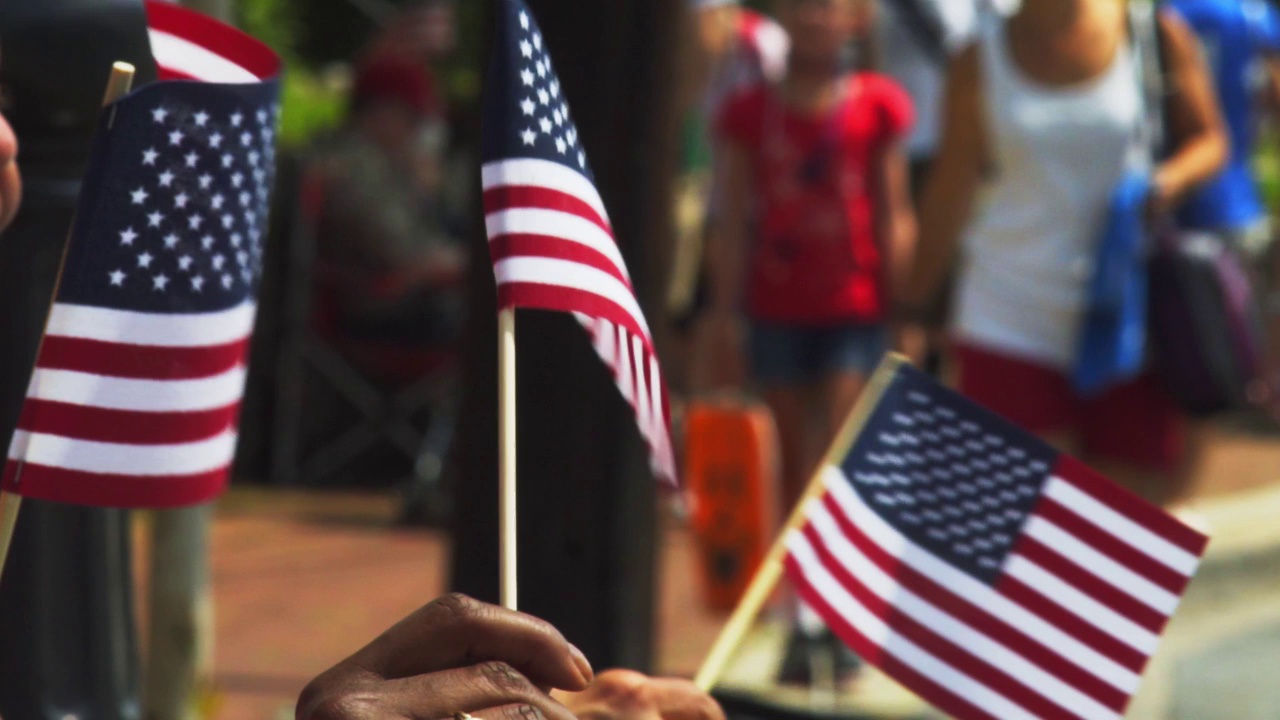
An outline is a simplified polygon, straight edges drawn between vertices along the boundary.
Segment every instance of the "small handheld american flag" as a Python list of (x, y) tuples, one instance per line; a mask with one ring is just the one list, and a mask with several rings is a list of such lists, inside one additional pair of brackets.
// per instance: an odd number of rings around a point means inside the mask
[(648, 325), (638, 302), (576, 128), (536, 20), (522, 0), (500, 0), (496, 58), (487, 80), (482, 172), (487, 233), (497, 282), (499, 309), (534, 308), (572, 313), (587, 331), (600, 358), (612, 371), (619, 390), (634, 410), (639, 431), (649, 445), (651, 465), (656, 476), (672, 483), (676, 477), (668, 424), (667, 394)]
[(130, 507), (162, 507), (194, 504), (214, 498), (225, 486), (235, 448), (248, 342), (253, 328), (273, 166), (280, 61), (271, 50), (241, 32), (193, 12), (162, 2), (148, 2), (149, 34), (160, 80), (107, 107), (97, 130), (60, 281), (19, 423), (9, 447), (2, 489), (23, 496), (75, 504)]
[(873, 387), (883, 391), (842, 463), (823, 472), (821, 494), (807, 503), (802, 526), (787, 537), (787, 571), (800, 593), (838, 635), (865, 658), (944, 711), (960, 720), (1056, 718), (1119, 719), (1138, 686), (1140, 677), (1205, 550), (1207, 537), (907, 365), (895, 362), (883, 368)]

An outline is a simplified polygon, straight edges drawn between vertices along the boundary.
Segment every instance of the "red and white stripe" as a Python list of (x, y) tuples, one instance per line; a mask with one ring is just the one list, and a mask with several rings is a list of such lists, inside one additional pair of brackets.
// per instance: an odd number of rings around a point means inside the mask
[(266, 46), (234, 28), (169, 2), (148, 0), (146, 4), (149, 40), (159, 80), (193, 80), (222, 83), (255, 83), (276, 76), (281, 68), (280, 58)]
[(1055, 718), (1121, 719), (1167, 620), (1195, 570), (1207, 540), (1130, 496), (1123, 496), (1081, 466), (1064, 462), (1046, 489), (995, 586), (978, 581), (902, 535), (862, 500), (855, 488), (833, 467), (825, 472), (826, 493), (807, 507), (807, 524), (788, 538), (788, 571), (800, 593), (853, 649), (959, 720)]
[(651, 465), (658, 478), (673, 482), (676, 477), (665, 388), (648, 324), (635, 296), (627, 268), (616, 243), (606, 209), (594, 185), (586, 177), (567, 167), (537, 159), (513, 159), (486, 164), (482, 169), (486, 224), (497, 283), (499, 308), (536, 308), (572, 313), (586, 329), (600, 357), (612, 371), (619, 390), (635, 412), (638, 428), (649, 446)]
[(109, 506), (174, 506), (192, 504), (215, 497), (224, 489), (235, 451), (238, 414), (246, 375), (245, 356), (254, 321), (254, 306), (248, 303), (223, 312), (167, 316), (57, 303), (53, 309), (19, 424), (9, 447), (3, 482), (31, 498)]

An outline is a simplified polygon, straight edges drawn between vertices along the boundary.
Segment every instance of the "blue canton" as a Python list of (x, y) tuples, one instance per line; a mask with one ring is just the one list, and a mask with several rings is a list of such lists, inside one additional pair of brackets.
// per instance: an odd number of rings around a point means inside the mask
[(559, 81), (536, 20), (522, 0), (503, 0), (499, 4), (501, 14), (494, 65), (488, 77), (491, 85), (485, 95), (483, 159), (484, 163), (523, 158), (544, 160), (571, 168), (593, 181), (591, 170)]
[(866, 503), (905, 536), (978, 579), (993, 585), (1040, 495), (1057, 455), (1048, 445), (957, 394), (936, 385), (916, 369), (902, 367), (841, 468)]
[(146, 87), (122, 100), (102, 117), (81, 196), (57, 302), (151, 313), (211, 312), (236, 306), (255, 296), (262, 265), (262, 236), (266, 232), (274, 164), (274, 143), (279, 114), (277, 82), (241, 85), (175, 82)]

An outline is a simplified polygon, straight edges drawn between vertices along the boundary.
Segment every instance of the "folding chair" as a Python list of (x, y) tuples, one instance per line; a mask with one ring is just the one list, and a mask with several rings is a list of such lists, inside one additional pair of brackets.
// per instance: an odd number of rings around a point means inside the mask
[[(304, 171), (301, 178), (296, 220), (293, 224), (289, 277), (286, 281), (283, 336), (277, 376), (277, 413), (272, 471), (274, 482), (281, 485), (320, 484), (340, 473), (366, 452), (385, 445), (395, 449), (412, 465), (403, 487), (409, 501), (426, 496), (443, 496), (441, 486), (445, 455), (452, 440), (457, 408), (457, 348), (422, 350), (368, 342), (344, 340), (335, 320), (334, 300), (353, 289), (341, 274), (325, 267), (317, 255), (317, 226), (325, 194), (319, 176)], [(357, 412), (349, 425), (314, 449), (303, 447), (308, 428), (307, 401), (318, 389), (316, 380)]]

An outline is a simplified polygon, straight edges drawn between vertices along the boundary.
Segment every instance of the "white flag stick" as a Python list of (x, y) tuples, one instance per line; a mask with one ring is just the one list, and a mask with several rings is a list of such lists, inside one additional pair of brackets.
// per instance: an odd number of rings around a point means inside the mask
[(516, 377), (515, 308), (506, 308), (499, 313), (499, 433), (500, 539), (501, 604), (512, 611), (517, 609), (517, 497), (516, 472)]

